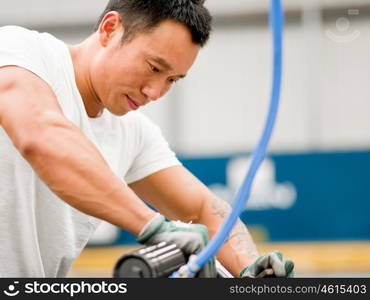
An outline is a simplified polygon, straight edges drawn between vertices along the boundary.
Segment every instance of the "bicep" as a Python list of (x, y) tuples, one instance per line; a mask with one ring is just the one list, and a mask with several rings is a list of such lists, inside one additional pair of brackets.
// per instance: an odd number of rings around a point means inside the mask
[(14, 66), (0, 67), (0, 124), (5, 130), (17, 148), (23, 141), (34, 134), (40, 133), (40, 127), (48, 120), (63, 120), (64, 117), (55, 95), (49, 85), (39, 77), (26, 69)]
[(195, 222), (199, 220), (203, 205), (213, 196), (210, 190), (183, 166), (175, 166), (157, 172), (129, 185), (139, 197), (154, 207), (168, 218), (171, 219), (179, 219), (183, 221), (193, 221)]

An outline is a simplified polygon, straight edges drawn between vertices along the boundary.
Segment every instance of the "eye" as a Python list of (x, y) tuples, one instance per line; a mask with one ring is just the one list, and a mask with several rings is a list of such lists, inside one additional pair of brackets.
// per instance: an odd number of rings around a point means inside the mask
[(172, 84), (176, 83), (179, 79), (170, 78), (170, 79), (167, 80)]
[(151, 71), (157, 73), (161, 71), (158, 69), (158, 68), (151, 64), (149, 64)]

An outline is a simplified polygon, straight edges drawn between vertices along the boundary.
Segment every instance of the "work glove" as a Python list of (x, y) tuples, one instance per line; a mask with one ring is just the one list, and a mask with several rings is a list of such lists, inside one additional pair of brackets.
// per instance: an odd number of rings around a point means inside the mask
[[(180, 221), (166, 221), (164, 217), (159, 213), (149, 221), (140, 232), (137, 238), (137, 242), (147, 245), (154, 245), (164, 241), (168, 244), (175, 244), (183, 251), (184, 255), (188, 258), (192, 255), (200, 252), (204, 248), (208, 241), (208, 231), (206, 226), (201, 224), (196, 224), (184, 223)], [(217, 274), (214, 258), (199, 272), (199, 277), (215, 278)]]
[(284, 258), (280, 251), (274, 251), (273, 252), (261, 255), (256, 259), (254, 263), (253, 263), (247, 267), (241, 272), (239, 277), (244, 278), (269, 277), (294, 277), (294, 273), (293, 271), (294, 265), (293, 261)]

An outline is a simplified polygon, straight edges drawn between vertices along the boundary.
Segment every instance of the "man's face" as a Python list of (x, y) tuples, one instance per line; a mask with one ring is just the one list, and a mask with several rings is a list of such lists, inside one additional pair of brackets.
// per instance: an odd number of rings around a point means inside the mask
[(188, 29), (180, 23), (170, 20), (166, 20), (153, 30), (147, 33), (139, 33), (130, 42), (121, 43), (123, 31), (122, 25), (105, 45), (101, 47), (90, 65), (90, 74), (92, 87), (98, 99), (102, 105), (115, 115), (123, 115), (163, 96), (172, 86), (178, 80), (185, 76), (193, 63), (201, 47), (193, 43)]

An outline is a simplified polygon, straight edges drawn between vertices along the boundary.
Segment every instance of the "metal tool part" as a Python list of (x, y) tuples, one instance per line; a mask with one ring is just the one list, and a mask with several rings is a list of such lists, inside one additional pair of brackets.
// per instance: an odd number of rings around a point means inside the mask
[[(167, 277), (182, 266), (186, 264), (186, 258), (181, 249), (174, 244), (168, 244), (163, 242), (156, 245), (145, 247), (124, 255), (118, 260), (114, 268), (113, 277), (116, 278), (163, 278)], [(221, 263), (216, 260), (217, 278), (233, 278), (232, 274), (223, 267)], [(200, 277), (199, 275), (195, 277)]]

